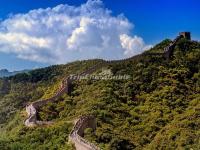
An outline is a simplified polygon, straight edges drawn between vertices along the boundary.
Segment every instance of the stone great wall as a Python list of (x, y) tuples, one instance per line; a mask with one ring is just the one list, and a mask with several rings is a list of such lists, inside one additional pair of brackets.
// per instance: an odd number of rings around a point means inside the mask
[[(24, 121), (25, 126), (30, 127), (36, 126), (39, 125), (45, 125), (52, 124), (52, 122), (48, 121), (39, 121), (37, 118), (37, 114), (38, 108), (39, 108), (46, 105), (46, 104), (51, 102), (55, 102), (57, 98), (61, 96), (65, 93), (69, 94), (71, 89), (71, 84), (73, 81), (73, 75), (65, 78), (62, 82), (60, 87), (57, 92), (54, 96), (48, 99), (40, 100), (34, 102), (26, 106), (26, 111), (28, 115), (28, 118)], [(77, 150), (99, 150), (101, 149), (84, 139), (84, 130), (87, 128), (92, 128), (94, 131), (96, 128), (96, 121), (95, 117), (90, 115), (85, 115), (87, 116), (81, 116), (75, 124), (69, 136), (69, 141), (71, 141), (75, 146)], [(166, 59), (170, 58), (172, 54), (176, 44), (178, 40), (182, 38), (186, 38), (186, 39), (190, 40), (190, 33), (188, 32), (181, 32), (177, 38), (173, 41), (165, 48), (163, 53), (152, 53), (147, 55), (163, 55)], [(79, 74), (74, 76), (78, 76), (90, 74), (94, 72), (98, 69), (103, 67), (106, 64), (124, 61), (127, 60), (134, 58), (132, 56), (131, 58), (120, 60), (103, 61), (95, 65), (83, 72)]]
[(99, 148), (95, 145), (89, 142), (83, 138), (84, 134), (84, 130), (87, 128), (92, 128), (94, 132), (96, 128), (96, 118), (93, 116), (87, 115), (89, 116), (84, 116), (80, 117), (78, 121), (75, 123), (74, 127), (69, 136), (69, 141), (73, 142), (74, 143), (77, 150), (100, 150), (100, 148)]
[(164, 47), (164, 56), (168, 61), (169, 59), (172, 55), (177, 42), (181, 39), (184, 38), (188, 39), (189, 41), (190, 39), (190, 33), (188, 32), (183, 32), (179, 33), (179, 37), (178, 35), (165, 49)]
[[(37, 118), (37, 112), (38, 108), (44, 106), (48, 103), (53, 102), (55, 102), (57, 98), (64, 94), (64, 93), (68, 93), (69, 94), (72, 81), (73, 81), (73, 77), (71, 75), (63, 80), (61, 85), (57, 93), (52, 97), (48, 99), (43, 100), (39, 100), (34, 102), (29, 105), (26, 106), (26, 111), (28, 115), (28, 117), (25, 121), (25, 126), (29, 127), (33, 127), (39, 125), (45, 125), (52, 124), (52, 122), (46, 121), (39, 121)], [(96, 120), (93, 116), (87, 115), (79, 118), (77, 122), (75, 124), (69, 136), (69, 140), (73, 143), (74, 143), (77, 150), (99, 150), (99, 148), (94, 145), (83, 138), (82, 137), (85, 129), (88, 128), (92, 128), (94, 131), (96, 128)], [(87, 70), (77, 75), (79, 75), (79, 76), (93, 73), (94, 72), (99, 68), (101, 68), (106, 62), (107, 61), (102, 61), (102, 62), (97, 64), (93, 66)]]

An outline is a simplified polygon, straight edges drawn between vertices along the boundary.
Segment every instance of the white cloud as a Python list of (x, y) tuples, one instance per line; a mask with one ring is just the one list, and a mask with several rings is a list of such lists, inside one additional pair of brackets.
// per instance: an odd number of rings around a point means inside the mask
[(19, 58), (34, 61), (52, 64), (65, 63), (73, 60), (94, 58), (117, 59), (128, 57), (139, 53), (148, 48), (141, 37), (136, 36), (130, 37), (134, 25), (127, 20), (123, 15), (113, 16), (110, 10), (106, 9), (101, 0), (89, 0), (88, 2), (79, 6), (59, 5), (53, 8), (31, 10), (31, 11), (25, 14), (17, 14), (12, 16), (7, 19), (0, 22), (0, 52), (13, 53)]
[(142, 38), (137, 36), (131, 37), (125, 34), (121, 34), (123, 35), (120, 35), (120, 39), (122, 47), (123, 48), (125, 49), (124, 54), (124, 55), (128, 57), (128, 56), (132, 55), (131, 56), (141, 53), (145, 50), (149, 49), (153, 46), (149, 45), (145, 45), (145, 44)]

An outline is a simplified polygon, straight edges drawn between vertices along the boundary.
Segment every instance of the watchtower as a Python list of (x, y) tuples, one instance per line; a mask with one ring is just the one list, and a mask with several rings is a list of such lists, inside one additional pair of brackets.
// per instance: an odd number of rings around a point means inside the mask
[(179, 35), (188, 40), (191, 40), (191, 33), (189, 32), (180, 32)]

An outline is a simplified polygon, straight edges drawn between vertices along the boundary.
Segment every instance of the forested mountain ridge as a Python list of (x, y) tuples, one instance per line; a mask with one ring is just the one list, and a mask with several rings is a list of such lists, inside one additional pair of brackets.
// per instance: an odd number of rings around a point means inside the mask
[(28, 72), (29, 70), (15, 71), (11, 72), (6, 69), (0, 69), (0, 77), (6, 77), (13, 76), (20, 73)]
[(85, 138), (94, 143), (103, 149), (199, 149), (200, 141), (200, 67), (200, 43), (181, 39), (176, 45), (170, 60), (166, 60), (162, 55), (146, 55), (145, 53), (161, 52), (171, 41), (166, 40), (156, 46), (143, 54), (136, 56), (131, 59), (108, 64), (101, 69), (97, 70), (94, 74), (98, 75), (105, 70), (110, 70), (113, 75), (130, 75), (132, 78), (125, 80), (84, 80), (73, 82), (73, 89), (70, 95), (65, 95), (58, 99), (57, 103), (50, 103), (39, 111), (38, 117), (42, 120), (54, 121), (54, 124), (49, 126), (30, 128), (25, 127), (23, 122), (26, 118), (25, 105), (38, 99), (51, 97), (59, 86), (62, 79), (68, 75), (81, 72), (103, 60), (79, 61), (65, 65), (59, 65), (33, 71), (0, 80), (0, 122), (1, 126), (0, 145), (0, 149), (74, 149), (68, 142), (68, 136), (73, 126), (73, 121), (81, 115), (86, 114), (93, 114), (97, 119), (97, 129), (94, 135), (89, 129), (85, 131)]

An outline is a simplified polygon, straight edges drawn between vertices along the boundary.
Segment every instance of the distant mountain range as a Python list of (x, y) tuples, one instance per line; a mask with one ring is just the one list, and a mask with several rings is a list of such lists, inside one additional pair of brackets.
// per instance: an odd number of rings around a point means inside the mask
[(29, 70), (15, 71), (11, 72), (6, 69), (0, 69), (0, 77), (7, 77), (15, 75), (19, 73), (22, 73), (30, 71)]

